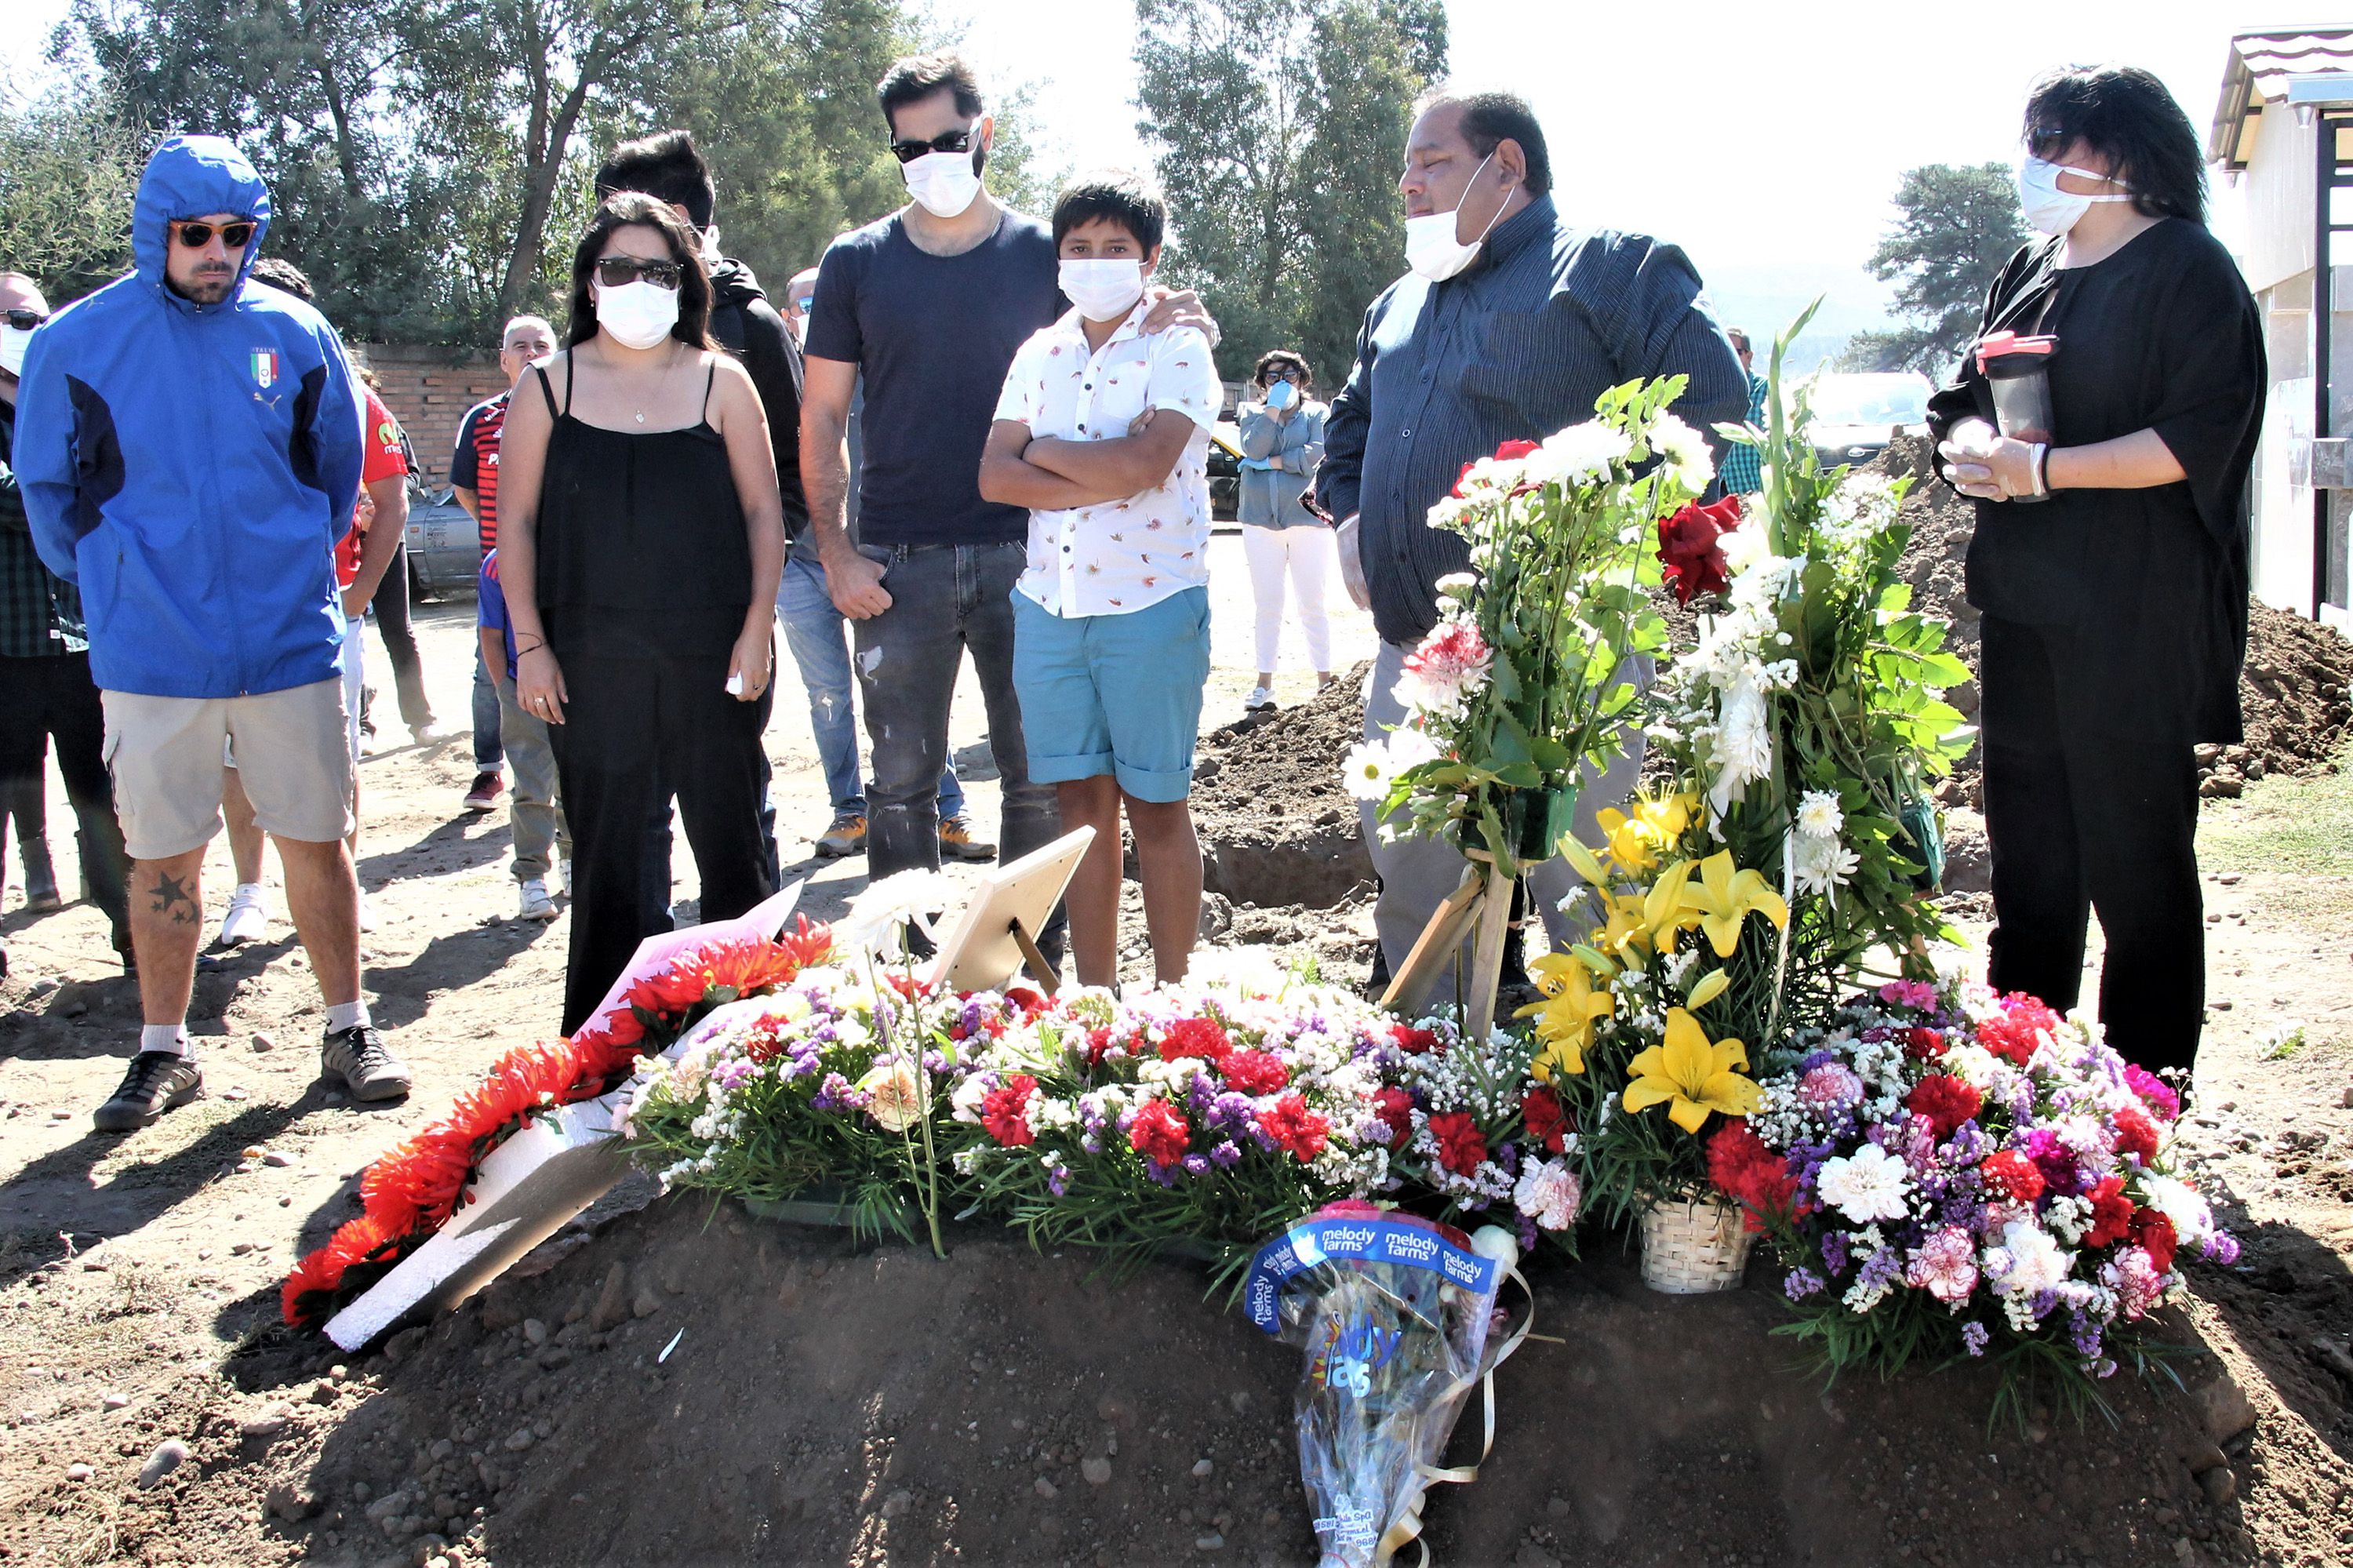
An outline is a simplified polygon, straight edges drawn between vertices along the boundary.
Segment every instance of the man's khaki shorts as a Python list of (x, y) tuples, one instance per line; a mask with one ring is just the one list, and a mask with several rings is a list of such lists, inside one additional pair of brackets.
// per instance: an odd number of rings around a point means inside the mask
[(220, 829), (224, 746), (232, 746), (244, 788), (263, 831), (296, 842), (325, 843), (344, 837), (353, 826), (349, 806), (354, 769), (346, 732), (343, 681), (332, 679), (268, 694), (220, 699), (177, 698), (104, 691), (106, 757), (128, 852), (134, 859), (161, 861), (204, 846)]

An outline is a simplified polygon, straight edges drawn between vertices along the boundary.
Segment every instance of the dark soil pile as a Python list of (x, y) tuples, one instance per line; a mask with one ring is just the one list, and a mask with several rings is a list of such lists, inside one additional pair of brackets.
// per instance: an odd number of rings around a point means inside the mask
[[(265, 1342), (230, 1366), (248, 1398), (286, 1402), (280, 1428), (243, 1437), (225, 1421), (200, 1436), (187, 1479), (140, 1496), (132, 1535), (170, 1540), (205, 1528), (207, 1499), (258, 1466), (277, 1476), (266, 1535), (326, 1563), (552, 1564), (772, 1563), (1312, 1563), (1315, 1559), (1290, 1413), (1301, 1357), (1206, 1298), (1198, 1268), (1158, 1265), (1121, 1284), (1092, 1277), (1082, 1256), (1041, 1256), (1004, 1233), (957, 1234), (945, 1263), (902, 1245), (860, 1250), (839, 1234), (776, 1225), (681, 1198), (617, 1220), (533, 1277), (515, 1278), (336, 1377), (312, 1340)], [(2118, 1379), (2119, 1429), (2041, 1415), (2027, 1431), (1986, 1430), (1987, 1369), (1824, 1384), (1766, 1331), (1783, 1316), (1763, 1264), (1745, 1291), (1698, 1299), (1652, 1295), (1607, 1244), (1595, 1261), (1536, 1271), (1539, 1333), (1499, 1374), (1497, 1446), (1473, 1486), (1439, 1489), (1426, 1510), (1437, 1561), (1481, 1564), (2130, 1563), (2253, 1560), (2228, 1489), (2192, 1473), (2221, 1465), (2242, 1406), (2226, 1383), (2203, 1401)], [(1456, 1434), (1452, 1462), (1477, 1462), (1475, 1406)]]
[(1358, 803), (1343, 789), (1340, 768), (1348, 749), (1362, 739), (1362, 691), (1367, 667), (1359, 663), (1303, 705), (1249, 715), (1202, 738), (1191, 800), (1205, 858), (1206, 886), (1239, 905), (1328, 909), (1371, 887), (1374, 871), (1360, 832)]

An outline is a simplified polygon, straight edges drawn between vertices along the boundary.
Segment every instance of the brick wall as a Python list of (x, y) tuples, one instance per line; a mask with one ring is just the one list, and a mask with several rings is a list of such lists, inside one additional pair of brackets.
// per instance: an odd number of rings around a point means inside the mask
[(468, 408), (506, 389), (506, 382), (494, 355), (473, 356), (454, 349), (396, 344), (363, 344), (359, 348), (381, 382), (385, 403), (409, 436), (431, 490), (446, 485), (458, 426)]

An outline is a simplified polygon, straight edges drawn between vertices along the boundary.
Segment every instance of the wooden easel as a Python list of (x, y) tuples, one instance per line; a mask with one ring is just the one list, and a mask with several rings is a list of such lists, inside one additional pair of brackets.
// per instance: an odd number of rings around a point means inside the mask
[(1493, 1023), (1503, 963), (1510, 933), (1509, 922), (1514, 879), (1502, 872), (1483, 851), (1472, 851), (1461, 884), (1434, 912), (1380, 1000), (1382, 1007), (1403, 1013), (1417, 1012), (1447, 964), (1453, 961), (1466, 934), (1472, 937), (1472, 965), (1468, 987), (1458, 984), (1458, 999), (1464, 1011), (1465, 1038), (1483, 1042)]

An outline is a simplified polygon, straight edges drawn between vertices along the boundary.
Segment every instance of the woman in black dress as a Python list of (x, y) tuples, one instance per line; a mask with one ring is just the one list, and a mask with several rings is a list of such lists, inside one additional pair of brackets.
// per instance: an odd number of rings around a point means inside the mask
[(548, 721), (575, 848), (572, 927), (561, 1028), (568, 1034), (586, 1021), (649, 929), (646, 911), (668, 904), (646, 886), (645, 825), (673, 789), (701, 878), (701, 915), (706, 921), (741, 915), (773, 891), (761, 835), (762, 746), (772, 665), (771, 617), (785, 548), (778, 485), (762, 402), (745, 371), (706, 335), (712, 291), (698, 240), (666, 205), (626, 192), (604, 202), (575, 253), (568, 344), (520, 387), (511, 404), (501, 452), (501, 576), (518, 654), (517, 703)]
[(2205, 227), (2204, 171), (2191, 124), (2156, 77), (2137, 69), (2073, 69), (2045, 77), (2028, 103), (2021, 197), (2028, 221), (2047, 236), (2014, 254), (1991, 289), (1980, 334), (2051, 334), (2049, 440), (2021, 440), (1998, 434), (1990, 387), (1973, 353), (1930, 408), (1941, 475), (1979, 504), (1968, 565), (1968, 598), (1982, 613), (1981, 723), (1995, 919), (1988, 979), (2000, 991), (2024, 991), (2063, 1011), (2077, 1001), (2089, 907), (2097, 909), (2106, 946), (2098, 1008), (2109, 1039), (2125, 1056), (2152, 1069), (2192, 1066), (2204, 1012), (2203, 916), (2193, 843), (2199, 796), (2194, 746), (2242, 739), (2237, 688), (2245, 641), (2248, 586), (2247, 482), (2263, 415), (2267, 377), (2259, 313), (2234, 263)]

